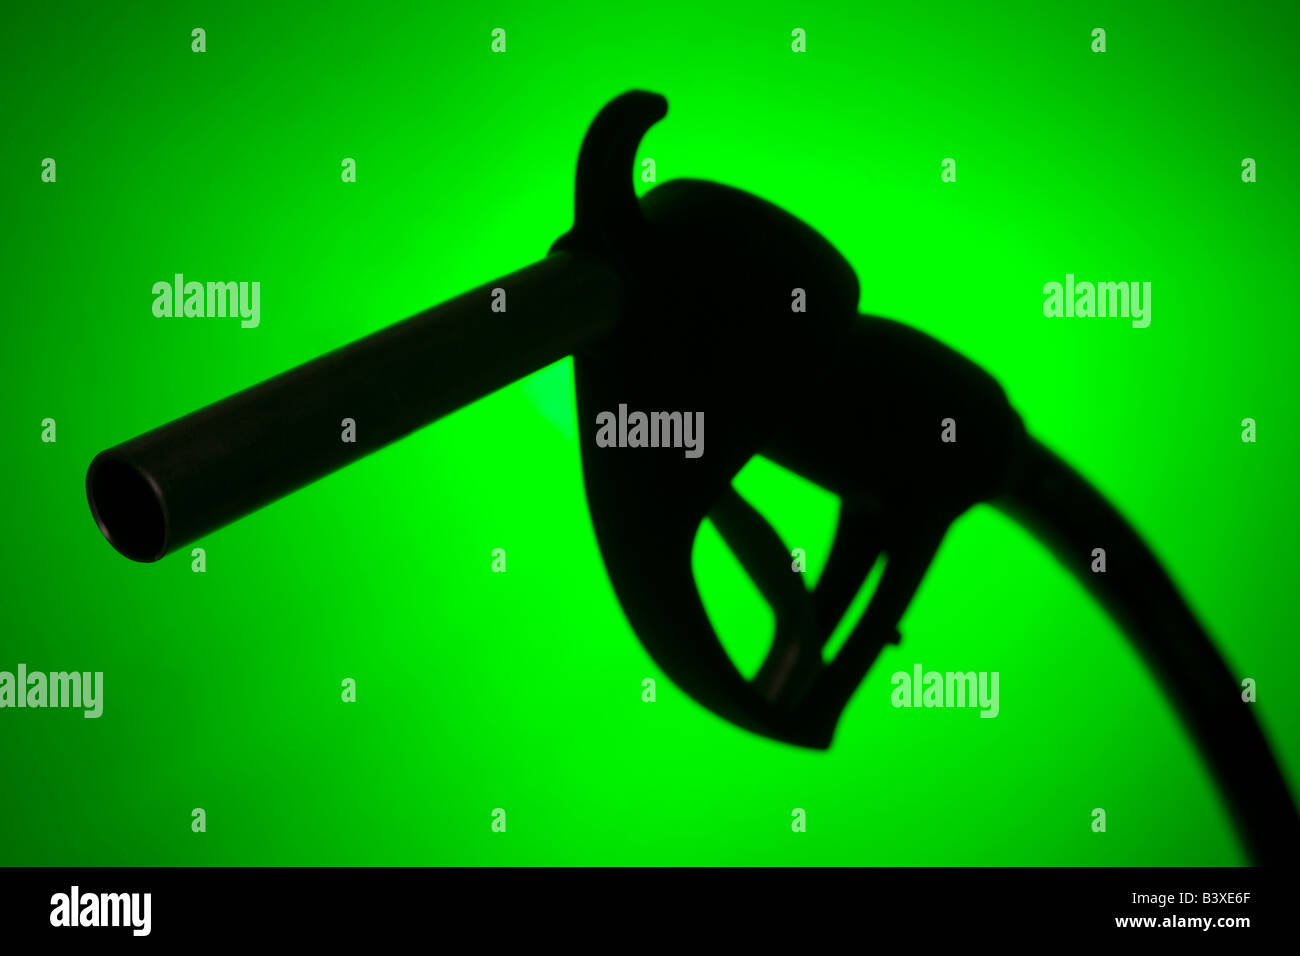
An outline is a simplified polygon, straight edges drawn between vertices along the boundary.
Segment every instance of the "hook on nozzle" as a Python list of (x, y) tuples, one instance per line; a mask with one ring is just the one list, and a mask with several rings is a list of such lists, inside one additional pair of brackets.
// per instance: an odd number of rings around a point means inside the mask
[(604, 253), (623, 248), (645, 224), (633, 187), (631, 175), (637, 148), (646, 131), (667, 114), (667, 99), (659, 94), (634, 89), (616, 97), (603, 107), (592, 122), (581, 145), (577, 166), (574, 225), (552, 245), (551, 252), (578, 247)]

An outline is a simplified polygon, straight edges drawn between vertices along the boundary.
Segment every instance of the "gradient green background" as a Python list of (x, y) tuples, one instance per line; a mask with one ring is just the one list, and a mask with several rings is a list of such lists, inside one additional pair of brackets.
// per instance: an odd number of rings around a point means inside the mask
[[(1292, 20), (1270, 5), (1010, 4), (993, 11), (959, 6), (662, 2), (647, 6), (490, 3), (473, 12), (432, 4), (322, 3), (300, 13), (252, 3), (29, 5), (7, 10), (2, 45), (5, 322), (0, 326), (0, 426), (6, 495), (0, 513), (0, 669), (105, 671), (105, 715), (92, 721), (71, 710), (0, 710), (0, 864), (1240, 864), (1245, 857), (1194, 745), (1124, 636), (1042, 547), (997, 512), (977, 507), (952, 529), (901, 630), (847, 709), (831, 751), (804, 751), (742, 732), (689, 700), (650, 661), (619, 611), (586, 512), (567, 359), (205, 539), (208, 573), (192, 574), (187, 550), (147, 567), (124, 560), (97, 534), (84, 499), (84, 470), (96, 452), (540, 257), (570, 222), (576, 148), (598, 107), (630, 87), (665, 93), (671, 109), (642, 143), (663, 181), (686, 175), (735, 184), (785, 207), (824, 233), (859, 271), (863, 310), (911, 322), (973, 358), (1000, 379), (1031, 430), (1087, 474), (1145, 533), (1239, 675), (1258, 680), (1257, 711), (1295, 788), (1300, 768), (1295, 601), (1297, 431), (1295, 268), (1298, 142)], [(705, 603), (740, 662), (753, 661), (770, 635), (771, 615), (708, 524), (695, 553)], [(759, 461), (737, 483), (820, 571), (837, 501)], [(889, 674), (912, 666), (1000, 672), (1001, 714), (891, 708)], [(1065, 276), (1153, 282), (1152, 324), (1042, 317), (1042, 285)], [(178, 272), (197, 280), (260, 280), (262, 324), (153, 317), (151, 285)], [(790, 53), (791, 28), (808, 30), (808, 53)], [(340, 183), (341, 158), (357, 159), (358, 183)], [(490, 30), (508, 30), (508, 53), (490, 53)], [(1107, 809), (1108, 833), (1090, 832), (1091, 808)], [(1089, 52), (1094, 26), (1107, 29), (1108, 53)], [(958, 182), (940, 183), (942, 158), (957, 158)], [(58, 160), (58, 183), (39, 181), (44, 156)], [(342, 678), (358, 680), (358, 703), (340, 702)], [(190, 52), (192, 27), (206, 28), (208, 53)], [(1259, 422), (1256, 445), (1239, 440), (1244, 416)], [(658, 678), (658, 702), (641, 702), (642, 678)], [(191, 808), (207, 809), (208, 832), (191, 833)], [(58, 420), (57, 444), (39, 441), (44, 417)], [(508, 573), (489, 572), (495, 547), (508, 550)], [(1245, 156), (1258, 160), (1259, 182), (1241, 183)], [(508, 832), (490, 831), (492, 808), (507, 809)], [(808, 811), (808, 832), (791, 833), (793, 807)]]

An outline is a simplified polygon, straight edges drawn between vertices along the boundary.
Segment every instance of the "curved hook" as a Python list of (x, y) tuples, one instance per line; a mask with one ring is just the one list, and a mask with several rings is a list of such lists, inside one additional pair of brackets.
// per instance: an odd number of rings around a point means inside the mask
[(589, 251), (606, 253), (611, 249), (621, 249), (645, 224), (632, 184), (631, 174), (637, 148), (646, 131), (666, 115), (668, 106), (665, 96), (644, 91), (633, 90), (620, 95), (605, 105), (593, 120), (581, 145), (577, 166), (574, 225), (552, 245), (551, 252), (580, 246)]

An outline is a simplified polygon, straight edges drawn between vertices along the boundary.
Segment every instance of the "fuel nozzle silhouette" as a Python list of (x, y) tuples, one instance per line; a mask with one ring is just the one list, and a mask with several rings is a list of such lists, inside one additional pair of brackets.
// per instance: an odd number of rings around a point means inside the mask
[[(638, 200), (631, 185), (635, 153), (644, 132), (667, 113), (664, 97), (636, 90), (613, 99), (595, 118), (580, 148), (573, 226), (541, 261), (101, 453), (90, 463), (86, 489), (97, 526), (118, 552), (150, 562), (557, 359), (573, 354), (585, 486), (596, 536), (617, 596), (637, 636), (669, 677), (710, 710), (751, 731), (804, 747), (828, 748), (841, 712), (884, 645), (900, 641), (897, 626), (951, 522), (977, 502), (991, 503), (1021, 521), (1049, 546), (1125, 629), (1175, 702), (1220, 785), (1252, 860), (1291, 861), (1300, 842), (1300, 820), (1273, 754), (1220, 655), (1142, 539), (1088, 482), (1029, 435), (998, 384), (980, 368), (925, 334), (889, 319), (858, 315), (858, 280), (848, 263), (817, 232), (765, 200), (717, 183), (685, 179), (658, 184)], [(708, 516), (774, 609), (777, 629), (769, 655), (752, 680), (741, 676), (707, 619), (691, 570), (691, 543)], [(730, 485), (755, 454), (764, 456), (840, 496), (841, 511), (832, 550), (815, 590), (806, 589), (775, 530)], [(677, 411), (703, 423), (702, 453), (693, 458), (671, 448), (605, 447), (594, 426), (600, 415), (624, 409)], [(835, 658), (824, 664), (823, 648), (879, 557), (884, 571), (864, 614)], [(1089, 572), (1093, 547), (1106, 547), (1107, 573)], [(356, 442), (339, 440), (344, 418), (356, 422)], [(939, 440), (945, 418), (958, 430), (955, 443)], [(489, 308), (502, 289), (507, 310)], [(792, 312), (792, 296), (801, 296), (806, 311)]]

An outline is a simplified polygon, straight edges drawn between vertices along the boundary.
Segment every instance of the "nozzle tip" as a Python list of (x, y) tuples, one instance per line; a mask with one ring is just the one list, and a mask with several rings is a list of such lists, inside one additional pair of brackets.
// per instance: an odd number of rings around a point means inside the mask
[(167, 522), (160, 491), (152, 479), (132, 465), (106, 452), (99, 455), (92, 461), (87, 474), (87, 493), (92, 514), (102, 534), (117, 551), (136, 562), (153, 562), (161, 558), (165, 552), (167, 536)]

